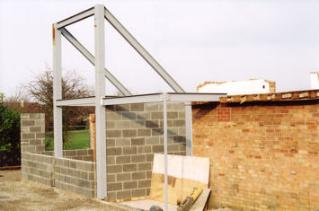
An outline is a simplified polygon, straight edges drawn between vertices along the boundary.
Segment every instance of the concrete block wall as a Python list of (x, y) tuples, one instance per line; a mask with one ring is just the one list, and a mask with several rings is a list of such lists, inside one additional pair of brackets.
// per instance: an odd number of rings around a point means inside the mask
[(53, 170), (54, 158), (51, 156), (27, 152), (23, 152), (25, 153), (22, 153), (22, 168), (21, 173), (23, 178), (32, 181), (41, 183), (49, 186), (53, 185)]
[(64, 190), (70, 191), (84, 195), (88, 197), (95, 197), (95, 163), (91, 162), (62, 158), (64, 159), (55, 159), (54, 171), (55, 187)]
[(26, 152), (28, 152), (41, 153), (45, 151), (45, 145), (44, 141), (45, 137), (45, 115), (41, 113), (22, 113), (21, 116), (21, 153)]
[(50, 186), (54, 186), (60, 189), (77, 193), (89, 197), (95, 197), (95, 163), (90, 161), (82, 161), (85, 160), (92, 160), (92, 149), (78, 150), (64, 150), (63, 154), (66, 158), (53, 158), (53, 152), (45, 152), (45, 146), (44, 142), (45, 134), (45, 129), (44, 114), (33, 114), (25, 113), (21, 115), (21, 145), (22, 167), (22, 178), (35, 182), (38, 182)]
[(210, 207), (229, 207), (238, 210), (319, 210), (319, 105), (318, 101), (250, 103), (238, 104), (212, 104), (193, 106), (193, 155), (210, 157), (211, 161), (210, 171), (210, 187), (213, 191), (210, 200)]
[[(63, 150), (63, 157), (66, 158), (78, 160), (91, 161), (93, 161), (93, 150), (91, 149), (77, 149), (75, 150)], [(42, 154), (53, 156), (53, 151), (46, 151)]]
[[(162, 104), (150, 103), (140, 104), (132, 104), (112, 106), (106, 108), (106, 117), (107, 121), (106, 125), (107, 147), (107, 180), (108, 200), (112, 201), (117, 200), (127, 200), (149, 195), (151, 180), (151, 175), (153, 156), (154, 153), (163, 153), (163, 139), (162, 135), (163, 121)], [(180, 154), (184, 155), (186, 153), (185, 134), (185, 117), (184, 104), (168, 104), (168, 136), (169, 134), (168, 147), (169, 153), (174, 154)]]

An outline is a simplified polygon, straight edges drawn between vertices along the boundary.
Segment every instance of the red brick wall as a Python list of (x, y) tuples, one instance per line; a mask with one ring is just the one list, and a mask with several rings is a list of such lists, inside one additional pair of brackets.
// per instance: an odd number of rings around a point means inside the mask
[(231, 207), (246, 210), (319, 210), (319, 102), (280, 103), (229, 105), (214, 104), (193, 106), (193, 154), (199, 156), (206, 156), (211, 158), (210, 185), (213, 191), (210, 201), (210, 207)]

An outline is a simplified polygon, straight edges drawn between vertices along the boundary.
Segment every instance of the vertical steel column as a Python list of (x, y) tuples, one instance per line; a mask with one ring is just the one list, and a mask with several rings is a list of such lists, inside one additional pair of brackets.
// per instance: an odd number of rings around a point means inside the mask
[(95, 12), (94, 16), (95, 38), (95, 103), (96, 125), (96, 191), (98, 199), (103, 199), (107, 196), (106, 173), (106, 128), (105, 107), (101, 104), (102, 99), (105, 95), (105, 80), (104, 76), (105, 56), (105, 35), (104, 12), (104, 5), (96, 5), (94, 10)]
[(185, 102), (184, 106), (185, 112), (185, 129), (186, 147), (186, 155), (192, 156), (192, 107), (191, 102)]
[(62, 117), (62, 107), (58, 107), (56, 104), (56, 100), (62, 99), (62, 77), (61, 54), (61, 32), (57, 29), (56, 24), (53, 24), (52, 27), (53, 49), (53, 106), (54, 128), (54, 156), (60, 158), (64, 157), (63, 156), (63, 133), (62, 124), (63, 126)]
[(164, 204), (164, 211), (168, 211), (168, 171), (168, 155), (167, 157), (168, 151), (168, 147), (167, 124), (167, 102), (168, 98), (167, 93), (163, 93), (163, 126), (164, 152), (164, 194), (163, 198)]

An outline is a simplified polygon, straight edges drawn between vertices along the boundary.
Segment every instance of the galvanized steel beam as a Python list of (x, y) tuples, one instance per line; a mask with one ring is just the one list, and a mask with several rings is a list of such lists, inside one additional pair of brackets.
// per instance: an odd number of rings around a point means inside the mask
[[(95, 57), (78, 41), (67, 29), (63, 28), (59, 30), (61, 31), (61, 33), (77, 50), (93, 65), (95, 65)], [(109, 71), (105, 68), (104, 69), (104, 74), (107, 79), (115, 86), (122, 95), (126, 96), (131, 95), (131, 93), (115, 76)]]
[(181, 86), (169, 75), (166, 71), (155, 59), (135, 38), (133, 36), (111, 13), (110, 11), (105, 8), (105, 10), (104, 15), (106, 19), (122, 36), (142, 57), (162, 78), (175, 92), (181, 92), (181, 93), (185, 92)]
[(186, 102), (184, 103), (185, 115), (185, 130), (186, 148), (186, 155), (191, 156), (192, 154), (192, 106), (191, 102)]
[(74, 15), (62, 20), (58, 22), (57, 21), (56, 28), (59, 29), (75, 23), (87, 18), (94, 15), (94, 7), (92, 7), (88, 9), (80, 12)]
[(88, 98), (71, 99), (61, 100), (57, 100), (56, 102), (56, 106), (95, 106), (95, 97), (86, 97)]
[(164, 182), (163, 187), (164, 191), (163, 197), (164, 207), (164, 211), (168, 211), (168, 135), (167, 131), (168, 127), (167, 120), (167, 103), (168, 97), (167, 93), (163, 93), (162, 95), (163, 105), (163, 138), (164, 142), (163, 146), (164, 150), (163, 155), (164, 153)]
[(109, 98), (105, 98), (102, 100), (102, 104), (107, 106), (108, 105), (126, 104), (139, 103), (145, 103), (158, 102), (162, 101), (162, 94), (160, 93), (154, 93), (156, 94), (140, 95), (135, 95), (124, 97)]
[(57, 25), (53, 24), (52, 28), (53, 44), (53, 109), (54, 131), (54, 156), (58, 158), (62, 158), (63, 156), (63, 147), (62, 116), (62, 108), (57, 106), (57, 100), (63, 99), (62, 98), (62, 77), (61, 54), (61, 34), (59, 30), (57, 30)]
[[(153, 94), (137, 95), (118, 97), (111, 97), (103, 98), (101, 103), (104, 105), (113, 105), (122, 104), (141, 103), (160, 102), (163, 100), (162, 97), (162, 93), (151, 93)], [(166, 93), (167, 101), (172, 102), (179, 102), (184, 103), (186, 102), (191, 103), (192, 101), (201, 102), (218, 102), (220, 96), (224, 96), (224, 94), (199, 93)]]
[(105, 80), (104, 76), (105, 56), (105, 35), (104, 12), (104, 5), (96, 5), (94, 9), (95, 42), (95, 104), (96, 126), (96, 191), (98, 199), (102, 199), (106, 198), (107, 194), (107, 182), (106, 153), (106, 116), (105, 107), (101, 104), (101, 100), (105, 95)]

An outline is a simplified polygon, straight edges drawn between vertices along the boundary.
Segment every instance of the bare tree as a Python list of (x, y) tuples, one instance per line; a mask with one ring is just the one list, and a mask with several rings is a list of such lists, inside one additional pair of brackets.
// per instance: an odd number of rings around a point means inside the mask
[[(46, 115), (46, 129), (51, 130), (53, 126), (53, 72), (49, 69), (42, 73), (37, 76), (35, 80), (31, 81), (26, 87), (28, 91), (31, 95), (34, 100), (35, 101), (44, 106), (44, 110)], [(62, 95), (64, 99), (68, 99), (86, 97), (90, 96), (92, 93), (86, 85), (85, 86), (84, 80), (74, 72), (68, 72), (62, 80)], [(78, 117), (80, 113), (83, 113), (83, 108), (78, 107), (76, 108), (63, 108), (63, 123), (64, 131), (68, 130), (72, 124), (72, 119)]]

